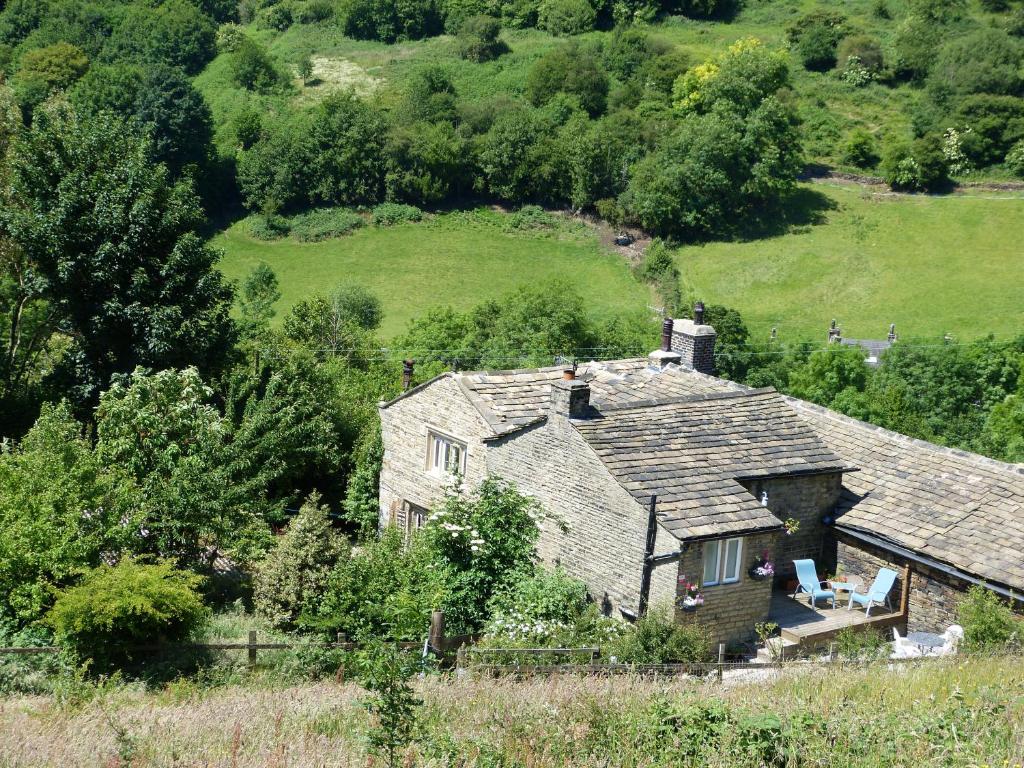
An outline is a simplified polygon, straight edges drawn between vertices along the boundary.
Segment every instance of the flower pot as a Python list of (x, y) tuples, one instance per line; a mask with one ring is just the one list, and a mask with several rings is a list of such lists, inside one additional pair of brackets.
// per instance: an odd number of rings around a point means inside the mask
[(756, 568), (752, 568), (747, 572), (750, 578), (755, 581), (765, 581), (768, 577), (767, 575), (759, 574)]

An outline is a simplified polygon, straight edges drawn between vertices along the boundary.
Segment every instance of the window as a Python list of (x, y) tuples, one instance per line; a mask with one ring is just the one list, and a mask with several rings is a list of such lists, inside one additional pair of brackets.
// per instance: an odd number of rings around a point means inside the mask
[(725, 540), (718, 540), (705, 543), (703, 553), (703, 586), (708, 586), (738, 582), (740, 578), (740, 569), (742, 549), (742, 538), (732, 538)]
[(434, 474), (441, 476), (459, 474), (464, 474), (465, 470), (466, 450), (465, 444), (446, 436), (433, 432), (429, 432), (429, 440), (428, 469)]

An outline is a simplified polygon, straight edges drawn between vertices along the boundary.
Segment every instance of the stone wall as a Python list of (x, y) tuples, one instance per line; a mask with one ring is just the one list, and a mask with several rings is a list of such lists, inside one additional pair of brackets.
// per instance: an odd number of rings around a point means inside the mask
[(431, 430), (456, 438), (467, 445), (465, 483), (470, 488), (477, 486), (487, 477), (486, 447), (481, 438), (489, 433), (485, 422), (454, 380), (443, 376), (412, 395), (380, 410), (384, 454), (380, 479), (380, 503), (381, 525), (387, 525), (398, 514), (403, 499), (428, 510), (441, 499), (450, 480), (428, 472), (429, 434)]
[[(704, 605), (691, 613), (677, 608), (676, 617), (679, 622), (697, 622), (709, 628), (714, 644), (722, 643), (734, 645), (755, 639), (754, 625), (767, 619), (771, 604), (772, 579), (758, 581), (751, 578), (748, 572), (757, 557), (767, 550), (770, 559), (774, 559), (779, 534), (767, 533), (743, 538), (740, 581), (733, 583), (703, 587)], [(703, 552), (706, 542), (688, 545), (679, 563), (679, 579), (700, 579), (703, 569)]]
[(676, 319), (671, 340), (671, 350), (680, 354), (682, 366), (706, 374), (713, 374), (715, 369), (714, 354), (716, 334), (712, 326), (704, 325), (697, 325), (690, 319)]
[[(489, 444), (488, 465), (491, 473), (513, 482), (520, 491), (538, 499), (546, 511), (557, 516), (568, 526), (568, 533), (562, 533), (549, 523), (543, 530), (538, 547), (542, 560), (550, 565), (560, 564), (572, 575), (584, 581), (596, 601), (617, 615), (619, 608), (637, 611), (647, 525), (648, 511), (611, 477), (595, 453), (565, 417), (553, 414), (546, 422)], [(654, 569), (650, 600), (651, 607), (671, 606), (675, 595), (676, 568), (671, 564)], [(666, 531), (659, 528), (656, 554), (678, 551), (678, 542)]]
[(837, 530), (837, 559), (843, 573), (860, 575), (868, 586), (872, 581), (881, 567), (889, 567), (901, 574), (889, 595), (894, 607), (898, 609), (901, 594), (903, 567), (910, 564), (911, 571), (907, 631), (944, 632), (949, 626), (957, 622), (956, 606), (963, 593), (970, 585), (963, 581), (917, 563), (909, 563), (894, 555), (844, 535)]
[(822, 521), (825, 516), (833, 514), (841, 489), (842, 473), (821, 474), (743, 482), (744, 486), (760, 501), (763, 491), (768, 493), (768, 508), (775, 516), (784, 521), (791, 517), (799, 522), (799, 528), (793, 535), (780, 535), (776, 549), (777, 580), (783, 580), (795, 574), (793, 559), (813, 558), (820, 573), (834, 568), (834, 555), (828, 543), (829, 530)]

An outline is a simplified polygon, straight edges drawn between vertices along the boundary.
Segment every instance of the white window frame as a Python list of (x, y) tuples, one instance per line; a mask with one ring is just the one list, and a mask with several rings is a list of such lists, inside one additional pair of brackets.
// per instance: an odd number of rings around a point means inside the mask
[[(727, 539), (719, 539), (706, 542), (702, 554), (702, 587), (738, 583), (741, 578), (742, 569), (743, 537), (734, 537)], [(727, 572), (728, 562), (728, 552), (730, 545), (735, 542), (736, 548), (736, 555), (733, 570)], [(715, 563), (713, 570), (715, 576), (715, 580), (706, 580), (708, 560), (711, 553), (714, 553)]]
[[(427, 450), (427, 468), (430, 474), (440, 477), (451, 477), (457, 474), (461, 476), (465, 475), (468, 449), (466, 442), (434, 429), (428, 429)], [(458, 451), (458, 456), (455, 462), (456, 466), (450, 466), (453, 462), (451, 457), (453, 449)]]

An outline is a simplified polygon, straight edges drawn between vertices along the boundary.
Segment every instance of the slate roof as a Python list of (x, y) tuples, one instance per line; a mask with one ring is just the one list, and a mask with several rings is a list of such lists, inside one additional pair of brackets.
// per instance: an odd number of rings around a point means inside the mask
[[(564, 366), (502, 371), (486, 371), (452, 374), (470, 400), (476, 406), (496, 436), (506, 435), (546, 418), (549, 409), (551, 384), (563, 376)], [(739, 390), (741, 386), (725, 380), (697, 374), (674, 365), (660, 372), (650, 368), (645, 358), (583, 363), (577, 370), (577, 378), (591, 385), (591, 403), (595, 405), (618, 404), (637, 400)]]
[(615, 479), (643, 505), (656, 493), (661, 525), (682, 541), (781, 528), (781, 522), (737, 481), (792, 474), (841, 471), (847, 465), (828, 448), (775, 390), (739, 390), (635, 402), (631, 404), (598, 408), (592, 417), (572, 422)]
[(795, 399), (786, 398), (792, 407), (810, 424), (831, 449), (862, 471), (845, 476), (836, 525), (837, 529), (868, 534), (996, 584), (1024, 591), (1024, 467), (1003, 463), (963, 451), (946, 448), (895, 433)]

